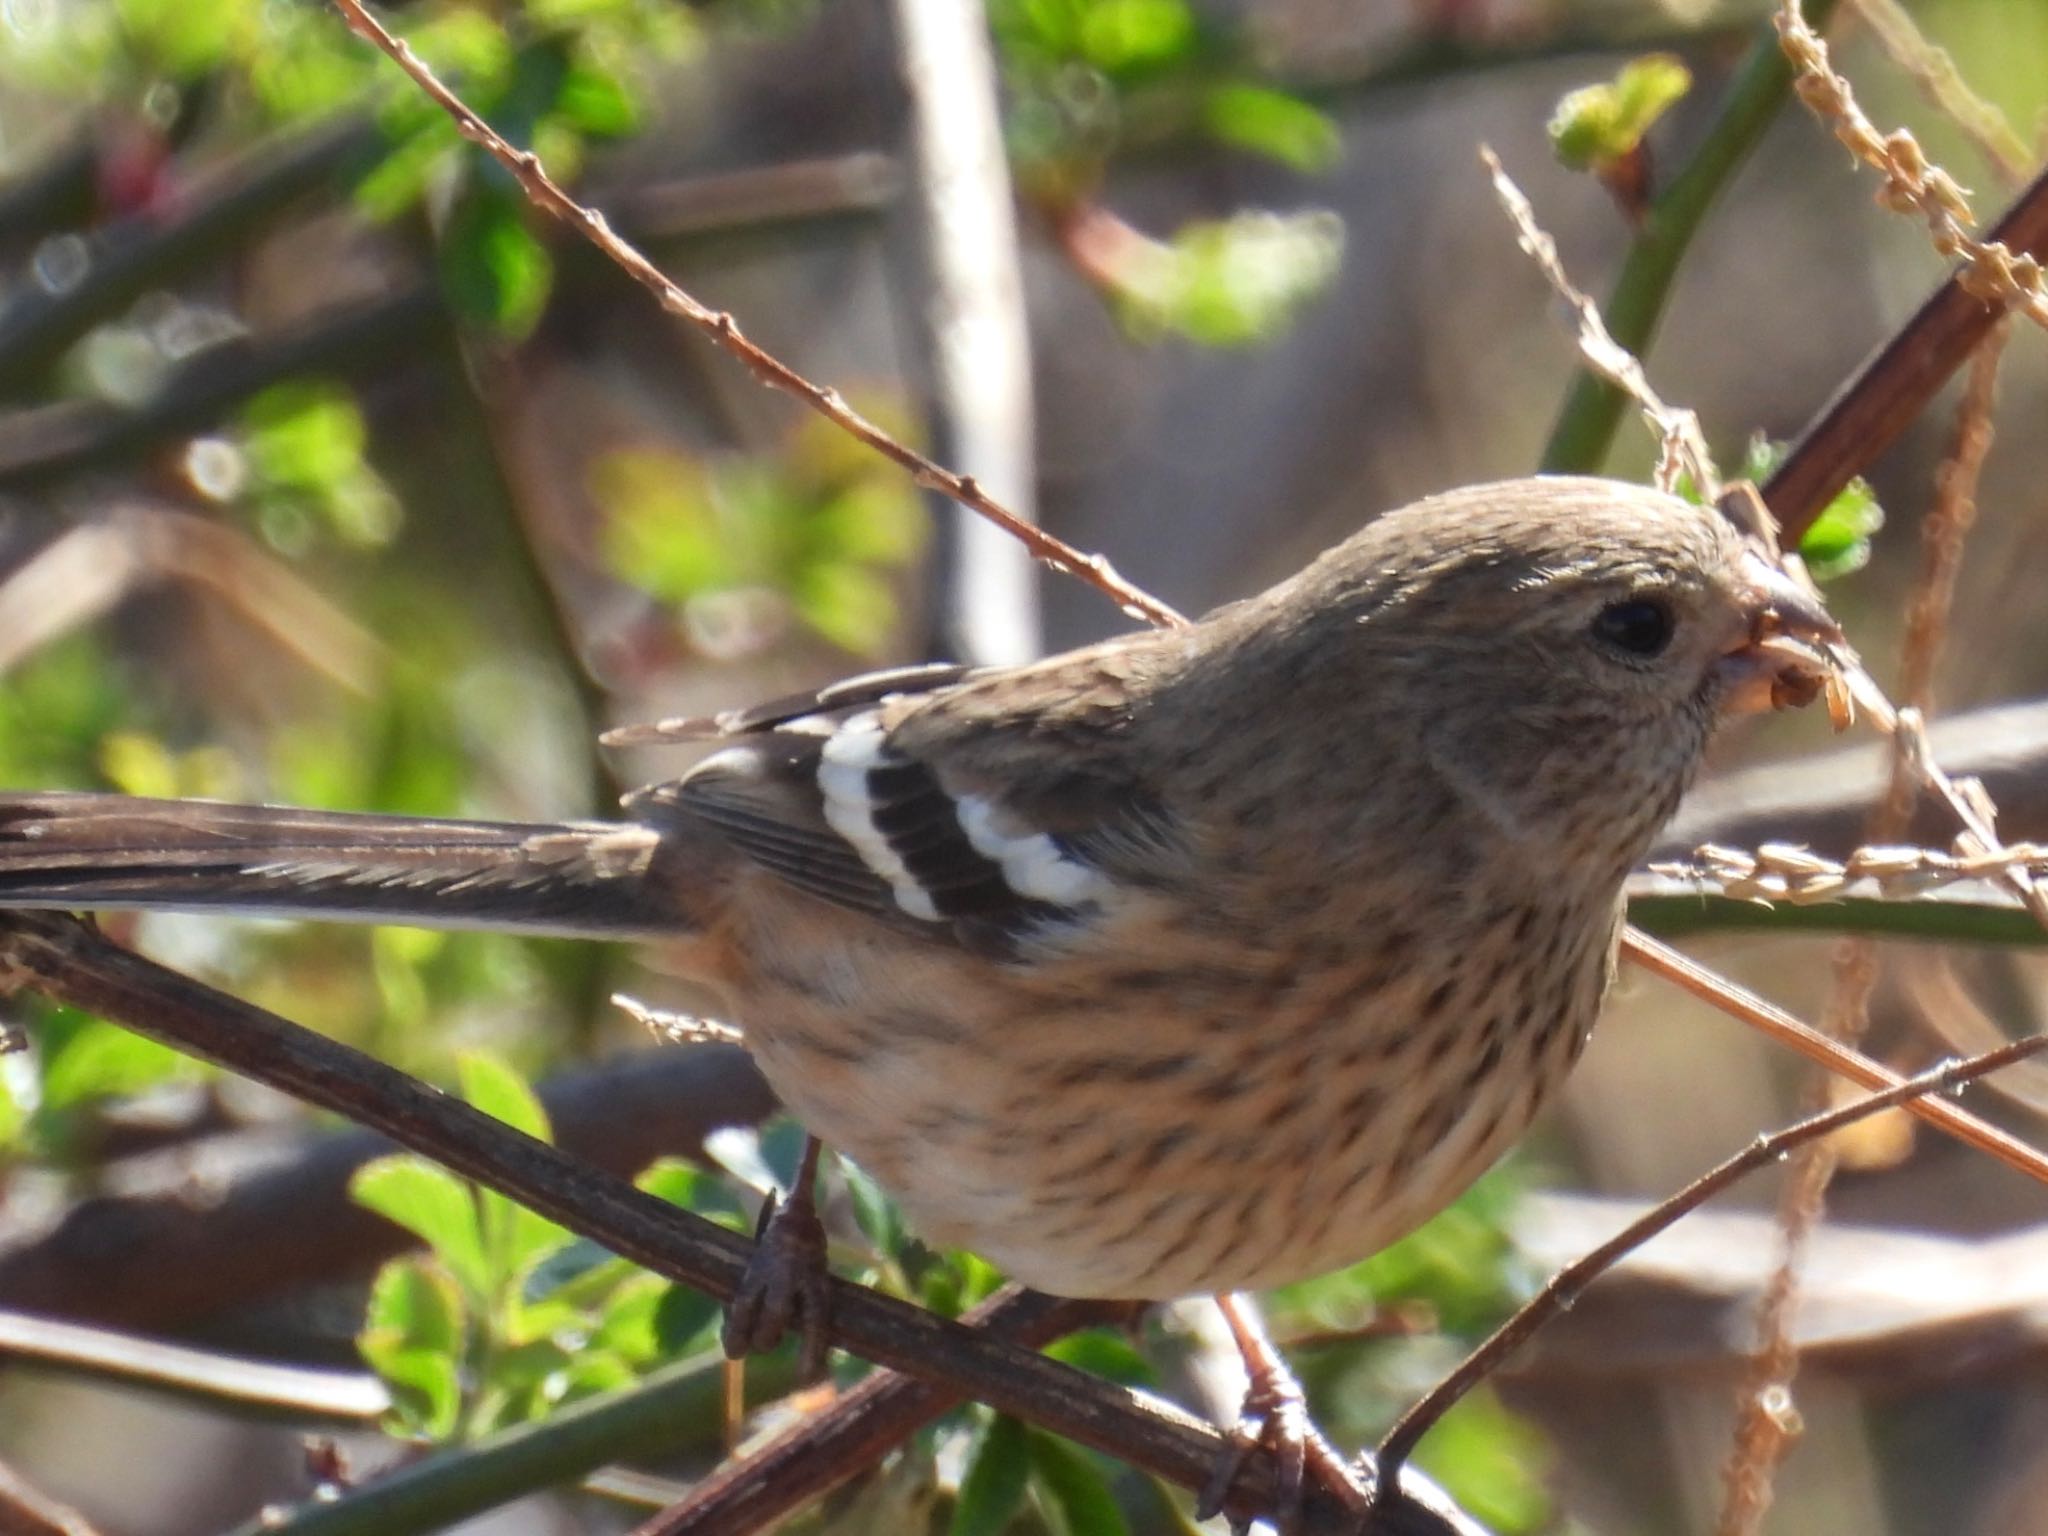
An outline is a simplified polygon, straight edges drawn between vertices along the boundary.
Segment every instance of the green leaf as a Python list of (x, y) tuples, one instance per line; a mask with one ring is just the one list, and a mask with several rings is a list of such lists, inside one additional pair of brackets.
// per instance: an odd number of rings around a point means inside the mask
[(1482, 1388), (1466, 1396), (1427, 1437), (1416, 1459), (1480, 1525), (1503, 1536), (1546, 1529), (1551, 1517), (1550, 1500), (1543, 1480), (1549, 1458), (1547, 1444), (1536, 1430), (1504, 1409), (1490, 1388)]
[(524, 200), (491, 182), (479, 181), (467, 188), (443, 230), (438, 255), (443, 287), (458, 317), (514, 341), (531, 333), (545, 308), (553, 280), (553, 258), (529, 227)]
[(1126, 320), (1141, 329), (1170, 330), (1215, 347), (1246, 345), (1268, 338), (1334, 278), (1342, 253), (1342, 223), (1325, 211), (1291, 214), (1247, 213), (1223, 221), (1190, 223), (1176, 232), (1170, 244), (1141, 246), (1113, 277)]
[(595, 137), (620, 137), (630, 134), (641, 124), (639, 103), (623, 79), (586, 58), (573, 61), (562, 83), (556, 101), (556, 111), (577, 130)]
[(457, 1072), (463, 1096), (471, 1106), (542, 1142), (552, 1144), (552, 1135), (546, 1111), (524, 1078), (501, 1058), (484, 1051), (464, 1051), (458, 1058)]
[(108, 1022), (66, 1007), (53, 1007), (34, 1029), (40, 1072), (40, 1110), (44, 1115), (67, 1110), (95, 1100), (130, 1095), (175, 1079), (194, 1077), (204, 1070), (199, 1064), (165, 1046)]
[(1331, 117), (1299, 98), (1266, 86), (1240, 83), (1222, 86), (1210, 92), (1203, 105), (1203, 119), (1210, 133), (1220, 140), (1277, 161), (1305, 174), (1325, 170), (1337, 160), (1342, 148), (1341, 136)]
[(1085, 1452), (1065, 1440), (1034, 1429), (1030, 1433), (1034, 1481), (1065, 1536), (1128, 1536), (1129, 1526), (1099, 1464)]
[(949, 1536), (999, 1536), (1021, 1507), (1033, 1462), (1029, 1431), (1019, 1420), (1000, 1414), (991, 1417), (970, 1450), (950, 1523)]
[(297, 380), (271, 386), (252, 398), (241, 413), (245, 455), (255, 480), (270, 486), (315, 492), (335, 487), (363, 470), (367, 430), (354, 396), (344, 387), (324, 380)]
[(1105, 1329), (1089, 1329), (1068, 1336), (1049, 1347), (1046, 1353), (1093, 1375), (1135, 1388), (1157, 1389), (1159, 1383), (1157, 1373), (1152, 1364), (1125, 1334)]
[(900, 1212), (894, 1203), (874, 1180), (848, 1158), (842, 1157), (838, 1164), (854, 1209), (856, 1221), (880, 1256), (894, 1257), (902, 1245), (907, 1233)]
[(1078, 41), (1086, 61), (1111, 74), (1156, 68), (1190, 54), (1196, 41), (1195, 17), (1184, 0), (1095, 0), (1081, 8)]
[(1598, 170), (1632, 156), (1653, 124), (1690, 89), (1691, 73), (1677, 57), (1662, 53), (1642, 56), (1625, 64), (1612, 82), (1577, 89), (1560, 100), (1547, 127), (1556, 158), (1571, 169)]
[(422, 1240), (445, 1264), (469, 1295), (480, 1301), (493, 1293), (495, 1277), (487, 1260), (476, 1200), (470, 1186), (449, 1172), (410, 1155), (391, 1155), (363, 1165), (350, 1180), (350, 1196), (359, 1204), (381, 1215)]
[(391, 1261), (381, 1267), (372, 1285), (363, 1326), (356, 1339), (360, 1354), (392, 1392), (394, 1416), (402, 1430), (443, 1440), (453, 1433), (461, 1412), (460, 1363), (465, 1347), (465, 1311), (460, 1291), (445, 1271), (413, 1256)]
[(1816, 581), (1831, 581), (1860, 570), (1870, 559), (1873, 537), (1884, 527), (1884, 512), (1869, 484), (1859, 477), (1836, 496), (1814, 521), (1800, 541), (1799, 554)]
[[(558, 1224), (495, 1192), (481, 1187), (476, 1191), (480, 1212), (480, 1222), (493, 1276), (499, 1278), (529, 1272), (542, 1258), (570, 1243), (569, 1233)], [(464, 1052), (458, 1059), (458, 1076), (464, 1098), (474, 1107), (543, 1142), (551, 1142), (551, 1129), (544, 1109), (526, 1082), (506, 1062), (485, 1052)]]
[(721, 1316), (720, 1308), (712, 1298), (693, 1288), (671, 1284), (658, 1299), (651, 1320), (658, 1348), (664, 1359), (677, 1357), (704, 1343)]

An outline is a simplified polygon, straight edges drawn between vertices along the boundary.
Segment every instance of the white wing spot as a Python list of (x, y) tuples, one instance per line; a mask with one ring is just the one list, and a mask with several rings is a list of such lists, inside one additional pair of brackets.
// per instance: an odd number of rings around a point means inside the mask
[(940, 916), (934, 902), (875, 825), (866, 782), (869, 769), (885, 764), (886, 746), (877, 717), (872, 711), (851, 717), (824, 743), (816, 776), (826, 823), (853, 848), (863, 862), (889, 885), (897, 905), (912, 917), (937, 922)]
[(1108, 883), (1099, 872), (1063, 853), (1050, 835), (1042, 832), (1015, 833), (1005, 830), (1001, 810), (985, 797), (967, 794), (956, 801), (959, 822), (974, 850), (999, 865), (1006, 883), (1021, 896), (1069, 907), (1097, 900), (1107, 894)]

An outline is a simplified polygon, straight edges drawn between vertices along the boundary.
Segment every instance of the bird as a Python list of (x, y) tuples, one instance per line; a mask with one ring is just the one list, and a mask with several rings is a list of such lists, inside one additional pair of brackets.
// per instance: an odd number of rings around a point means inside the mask
[(1133, 631), (1024, 665), (898, 667), (710, 719), (662, 723), (637, 738), (706, 743), (695, 767), (627, 796), (616, 821), (503, 824), (53, 792), (0, 795), (0, 907), (208, 910), (658, 941), (670, 965), (712, 988), (772, 1087), (807, 1130), (870, 1173), (927, 1241), (974, 1250), (1025, 1283), (1059, 1295), (1150, 1300), (1268, 1288), (1339, 1268), (1384, 1248), (1453, 1200), (1523, 1132), (1579, 1058), (1614, 972), (1624, 881), (1695, 778), (1715, 727), (1730, 716), (1811, 701), (1842, 632), (1760, 532), (1721, 509), (1618, 480), (1543, 475), (1447, 490), (1377, 516), (1293, 576), (1179, 628)]

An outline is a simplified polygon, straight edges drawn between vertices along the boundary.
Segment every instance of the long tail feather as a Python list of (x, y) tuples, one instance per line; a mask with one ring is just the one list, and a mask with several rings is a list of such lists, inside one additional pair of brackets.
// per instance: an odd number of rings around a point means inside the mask
[(652, 878), (660, 840), (654, 830), (628, 823), (490, 823), (89, 794), (0, 795), (0, 907), (105, 910), (184, 910), (600, 937), (627, 937), (672, 932), (685, 923), (666, 882)]

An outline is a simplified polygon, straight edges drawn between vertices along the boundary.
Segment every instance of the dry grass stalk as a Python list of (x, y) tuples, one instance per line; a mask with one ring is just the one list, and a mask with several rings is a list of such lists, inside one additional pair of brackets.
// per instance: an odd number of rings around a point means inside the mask
[(1720, 484), (1695, 413), (1668, 404), (1654, 391), (1638, 359), (1609, 334), (1596, 304), (1570, 280), (1557, 253), (1555, 243), (1541, 227), (1526, 196), (1507, 173), (1491, 146), (1481, 145), (1479, 152), (1497, 197), (1516, 230), (1519, 247), (1532, 258), (1549, 283), (1576, 315), (1576, 344), (1589, 368), (1635, 400), (1661, 445), (1656, 482), (1662, 489), (1673, 490), (1682, 472), (1707, 500), (1719, 495)]
[(1928, 101), (1950, 119), (1969, 139), (2008, 185), (2016, 185), (2026, 178), (2033, 158), (2026, 144), (1996, 105), (1974, 91), (1963, 79), (1948, 51), (1928, 41), (1899, 0), (1851, 0), (1851, 7), (1867, 25), (1892, 62), (1916, 84)]
[(412, 49), (375, 20), (358, 0), (333, 0), (349, 27), (388, 56), (452, 119), (461, 135), (487, 152), (515, 178), (531, 203), (580, 233), (607, 258), (653, 294), (665, 311), (685, 321), (741, 362), (764, 385), (788, 395), (909, 472), (919, 487), (941, 493), (1004, 529), (1047, 566), (1096, 588), (1133, 618), (1169, 628), (1186, 622), (1174, 609), (1118, 576), (1103, 556), (1085, 554), (1011, 512), (984, 491), (973, 477), (952, 472), (912, 449), (851, 408), (834, 388), (819, 385), (747, 339), (732, 314), (706, 307), (661, 272), (644, 254), (616, 234), (601, 213), (575, 200), (550, 177), (534, 153), (512, 146), (444, 84)]
[[(1839, 1142), (1825, 1137), (1801, 1147), (1779, 1199), (1782, 1253), (1757, 1309), (1759, 1345), (1743, 1388), (1726, 1468), (1719, 1536), (1755, 1536), (1772, 1502), (1776, 1469), (1790, 1449), (1800, 1426), (1792, 1392), (1800, 1360), (1791, 1328), (1804, 1252), (1822, 1211), (1840, 1157)], [(1931, 705), (1935, 663), (1945, 634), (1963, 550), (1976, 514), (1975, 491), (1990, 447), (1997, 374), (2010, 323), (2003, 321), (1975, 356), (1958, 410), (1950, 450), (1936, 476), (1936, 497), (1922, 525), (1922, 557), (1908, 609), (1902, 660), (1902, 693), (1919, 719)], [(1821, 1023), (1824, 1032), (1853, 1048), (1865, 1037), (1879, 970), (1878, 948), (1868, 939), (1848, 938), (1835, 947), (1831, 995)], [(1905, 739), (1898, 736), (1886, 794), (1870, 815), (1865, 834), (1876, 845), (1895, 841), (1905, 832), (1921, 787)], [(2011, 849), (1976, 849), (2001, 878), (2023, 890), (2032, 888), (2031, 872)], [(1826, 1106), (1833, 1080), (1817, 1075), (1804, 1096), (1809, 1113)]]
[(1904, 128), (1883, 135), (1860, 108), (1846, 79), (1832, 69), (1825, 44), (1806, 22), (1796, 0), (1786, 0), (1775, 18), (1786, 54), (1797, 72), (1796, 88), (1802, 100), (1854, 155), (1885, 178), (1877, 200), (1892, 211), (1917, 214), (1927, 223), (1937, 252), (1963, 263), (1962, 287), (1987, 303), (1999, 303), (2048, 328), (2048, 284), (2044, 284), (2040, 263), (2030, 256), (2017, 255), (2001, 242), (1978, 242), (1970, 232), (1975, 219), (1964, 191), (1946, 171), (1930, 162), (1913, 136)]

